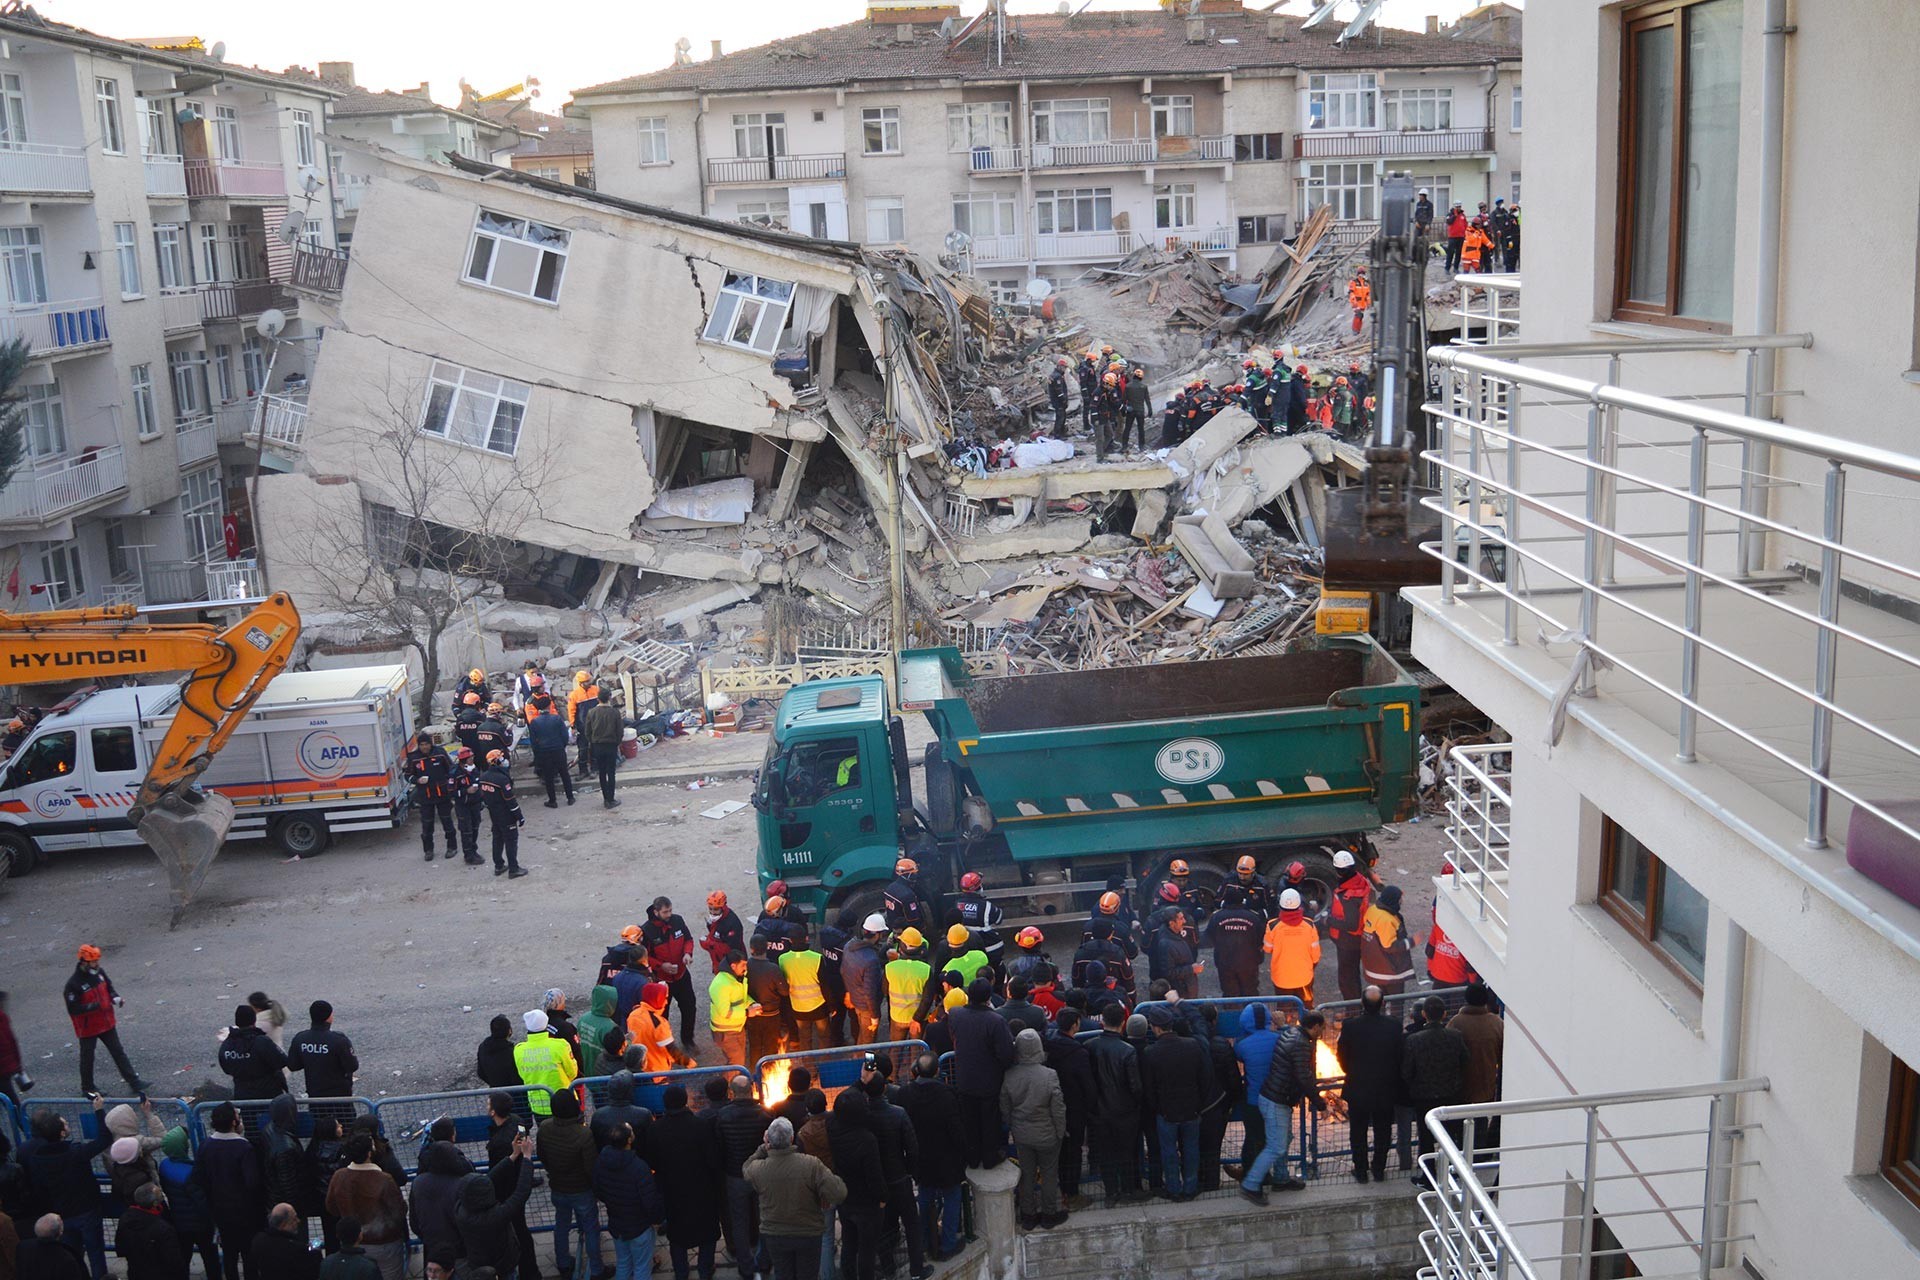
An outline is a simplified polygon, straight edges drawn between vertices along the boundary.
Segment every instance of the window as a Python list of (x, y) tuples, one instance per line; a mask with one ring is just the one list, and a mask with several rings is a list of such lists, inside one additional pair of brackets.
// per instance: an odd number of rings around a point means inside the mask
[(158, 434), (158, 419), (150, 363), (141, 363), (130, 367), (132, 397), (138, 435), (144, 439)]
[(263, 273), (257, 269), (249, 244), (248, 228), (241, 222), (229, 222), (227, 231), (229, 258), (233, 278), (238, 280), (257, 279)]
[(26, 143), (29, 139), (26, 121), (25, 99), (20, 75), (16, 73), (6, 73), (0, 76), (0, 145), (17, 145)]
[(457, 443), (513, 457), (530, 397), (530, 386), (442, 361), (434, 361), (421, 431)]
[(1277, 132), (1254, 134), (1239, 134), (1234, 136), (1234, 161), (1260, 161), (1284, 159), (1283, 150), (1284, 134)]
[(29, 456), (36, 461), (55, 459), (67, 454), (63, 399), (60, 387), (57, 383), (29, 386), (22, 389), (22, 403)]
[[(7, 786), (20, 787), (69, 775), (74, 768), (76, 737), (73, 731), (60, 731), (41, 736), (24, 749), (17, 758), (8, 776)], [(54, 578), (48, 575), (45, 579), (50, 594), (55, 593)], [(49, 561), (44, 555), (42, 559), (43, 571)], [(67, 597), (56, 596), (56, 601)]]
[(1427, 191), (1434, 206), (1436, 223), (1444, 224), (1444, 215), (1453, 204), (1451, 187), (1452, 175), (1446, 172), (1424, 174), (1415, 172), (1411, 175), (1416, 191)]
[(1513, 133), (1522, 131), (1522, 85), (1516, 82), (1511, 90), (1510, 115), (1510, 129)]
[(1019, 232), (1017, 202), (1012, 192), (969, 192), (953, 194), (953, 227), (974, 237), (1014, 236)]
[(191, 559), (201, 561), (225, 555), (225, 544), (221, 528), (223, 509), (217, 466), (210, 466), (183, 475), (182, 506)]
[(897, 107), (862, 108), (863, 154), (872, 155), (898, 154), (902, 151), (899, 112)]
[(1323, 205), (1332, 205), (1336, 219), (1341, 221), (1370, 220), (1375, 217), (1378, 183), (1373, 163), (1315, 163), (1308, 166), (1306, 212)]
[(776, 201), (742, 201), (736, 205), (736, 220), (744, 224), (783, 230), (790, 229), (790, 208), (786, 200)]
[(1696, 0), (1672, 5), (1646, 16), (1628, 15), (1624, 59), (1624, 97), (1618, 256), (1615, 313), (1625, 319), (1658, 319), (1695, 328), (1724, 328), (1731, 320), (1739, 137), (1741, 0)]
[(1193, 136), (1196, 132), (1193, 96), (1188, 95), (1155, 95), (1150, 101), (1154, 137), (1181, 136)]
[(1906, 1198), (1920, 1206), (1920, 1074), (1898, 1058), (1893, 1060), (1885, 1143), (1880, 1167), (1882, 1175)]
[(1376, 75), (1372, 73), (1322, 74), (1309, 76), (1308, 128), (1313, 129), (1373, 129), (1377, 127), (1378, 92)]
[(1452, 89), (1410, 88), (1386, 91), (1381, 94), (1383, 127), (1390, 131), (1429, 131), (1451, 129)]
[(867, 238), (869, 242), (884, 243), (897, 243), (905, 240), (904, 212), (904, 201), (902, 197), (883, 196), (868, 198), (866, 202), (867, 214)]
[(90, 734), (93, 768), (98, 773), (115, 773), (128, 772), (137, 768), (133, 729), (129, 725), (92, 728)]
[(1238, 217), (1238, 239), (1240, 243), (1274, 243), (1285, 239), (1287, 219), (1285, 214), (1263, 214)]
[(478, 213), (465, 278), (470, 282), (533, 299), (556, 303), (570, 242), (570, 232), (543, 224), (482, 210)]
[(220, 260), (221, 240), (219, 227), (210, 222), (198, 226), (201, 254), (200, 281), (205, 282), (217, 282), (221, 280)]
[(1607, 911), (1638, 936), (1672, 968), (1697, 988), (1704, 978), (1708, 907), (1705, 899), (1682, 878), (1668, 868), (1634, 837), (1609, 819), (1604, 824), (1602, 863), (1599, 902)]
[(311, 250), (319, 250), (324, 246), (325, 228), (323, 221), (319, 219), (304, 219), (302, 226), (302, 245)]
[(1155, 193), (1155, 229), (1164, 230), (1189, 228), (1196, 225), (1196, 197), (1194, 184), (1184, 183), (1157, 187)]
[(638, 121), (639, 141), (639, 162), (641, 166), (670, 164), (667, 120), (663, 117), (646, 117)]
[(814, 804), (839, 791), (857, 788), (862, 782), (857, 738), (847, 737), (797, 745), (787, 754), (782, 772), (788, 807), (799, 807)]
[(1004, 305), (1014, 304), (1025, 300), (1025, 280), (1018, 278), (993, 278), (984, 281), (992, 301)]
[(95, 80), (96, 104), (102, 149), (107, 153), (118, 154), (124, 152), (124, 140), (117, 80), (98, 76)]
[(1038, 144), (1100, 142), (1110, 140), (1110, 99), (1096, 99), (1072, 99), (1040, 101), (1035, 104), (1033, 116), (1033, 141)]
[(294, 147), (296, 164), (302, 166), (314, 166), (316, 162), (314, 119), (309, 110), (296, 109), (292, 111)]
[(1510, 204), (1517, 207), (1521, 202), (1521, 170), (1512, 170), (1510, 176)]
[(157, 281), (160, 289), (180, 289), (191, 284), (182, 237), (181, 224), (157, 224), (154, 230), (157, 264)]
[(561, 176), (560, 169), (556, 166), (531, 167), (526, 172), (538, 178), (554, 181), (559, 181)]
[(743, 158), (787, 155), (786, 128), (784, 111), (762, 113), (733, 113), (732, 118), (736, 156)]
[(220, 158), (229, 161), (243, 160), (240, 127), (236, 108), (229, 106), (215, 106), (214, 118)]
[(230, 403), (235, 399), (234, 386), (232, 346), (227, 344), (221, 344), (214, 348), (214, 366), (216, 374), (216, 384), (221, 404)]
[(45, 303), (48, 299), (46, 276), (40, 228), (31, 226), (0, 227), (0, 262), (4, 262), (9, 299), (13, 304), (23, 306)]
[(172, 133), (169, 110), (170, 103), (166, 100), (142, 96), (138, 99), (140, 136), (143, 156), (158, 156), (175, 154), (169, 144)]
[(121, 581), (133, 576), (131, 559), (128, 553), (124, 520), (112, 520), (104, 523), (103, 533), (109, 576), (113, 581)]
[(264, 386), (267, 360), (264, 344), (256, 334), (249, 333), (243, 338), (242, 351), (242, 362), (246, 396), (250, 398), (258, 394)]
[(204, 351), (174, 351), (168, 353), (167, 359), (174, 402), (176, 423), (184, 422), (201, 415), (208, 410), (207, 359)]
[(1012, 144), (1012, 103), (1007, 101), (948, 104), (947, 111), (948, 146), (950, 151), (966, 151), (978, 147), (1008, 146)]
[(84, 568), (80, 549), (77, 542), (67, 542), (50, 548), (41, 555), (42, 576), (52, 603), (57, 606), (66, 604), (86, 591)]
[(135, 224), (130, 222), (114, 223), (114, 236), (118, 268), (123, 296), (132, 297), (142, 293)]
[(1042, 234), (1111, 230), (1113, 226), (1111, 188), (1087, 188), (1083, 189), (1042, 190), (1036, 193), (1036, 230)]
[(768, 354), (772, 353), (785, 326), (793, 292), (792, 283), (736, 272), (728, 272), (702, 336), (708, 340)]

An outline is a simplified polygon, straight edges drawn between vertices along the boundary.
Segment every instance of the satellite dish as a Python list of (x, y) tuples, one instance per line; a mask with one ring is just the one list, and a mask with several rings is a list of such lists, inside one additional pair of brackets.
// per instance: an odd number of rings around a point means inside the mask
[(958, 256), (964, 255), (969, 251), (971, 244), (971, 237), (965, 232), (956, 229), (948, 232), (944, 239), (944, 246), (949, 253)]
[(1034, 302), (1042, 302), (1053, 293), (1054, 287), (1049, 280), (1039, 277), (1035, 277), (1026, 284), (1025, 291), (1027, 297)]
[(276, 308), (269, 308), (261, 313), (256, 322), (256, 329), (261, 336), (269, 340), (275, 339), (284, 331), (287, 321), (286, 313)]
[(217, 41), (208, 53), (213, 62), (223, 62), (226, 55), (227, 48), (224, 41)]
[(276, 232), (277, 238), (289, 245), (296, 243), (302, 235), (302, 229), (299, 223), (290, 220), (282, 223)]
[(320, 191), (322, 184), (320, 174), (315, 167), (309, 165), (301, 167), (299, 174), (303, 194), (309, 197), (316, 195)]

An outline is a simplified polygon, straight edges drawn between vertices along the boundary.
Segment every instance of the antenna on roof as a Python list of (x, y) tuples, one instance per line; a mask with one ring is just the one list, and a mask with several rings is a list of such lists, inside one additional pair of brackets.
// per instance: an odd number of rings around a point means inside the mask
[(216, 41), (209, 51), (209, 58), (215, 62), (223, 62), (226, 55), (227, 48), (224, 41)]
[(693, 61), (691, 55), (691, 41), (683, 35), (675, 41), (673, 62), (675, 66), (691, 66)]

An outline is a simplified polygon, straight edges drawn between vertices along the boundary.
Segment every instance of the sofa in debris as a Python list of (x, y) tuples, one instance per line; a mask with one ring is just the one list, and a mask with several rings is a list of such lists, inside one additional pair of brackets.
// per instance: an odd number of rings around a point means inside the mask
[(1215, 514), (1180, 516), (1173, 522), (1173, 542), (1215, 599), (1223, 600), (1251, 596), (1257, 587), (1253, 557), (1235, 538), (1224, 522)]

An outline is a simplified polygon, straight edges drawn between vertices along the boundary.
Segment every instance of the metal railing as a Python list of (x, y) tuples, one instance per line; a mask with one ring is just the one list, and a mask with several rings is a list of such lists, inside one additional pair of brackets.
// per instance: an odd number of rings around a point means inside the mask
[(196, 329), (201, 325), (203, 304), (200, 291), (194, 288), (161, 290), (158, 296), (162, 317), (163, 329), (169, 332)]
[(109, 582), (102, 588), (102, 604), (108, 606), (129, 604), (139, 607), (147, 604), (144, 581), (139, 580)]
[(247, 439), (263, 434), (267, 443), (290, 448), (298, 448), (302, 441), (309, 408), (304, 400), (280, 394), (268, 394), (265, 398), (262, 416), (258, 428), (250, 424), (247, 430)]
[(205, 598), (212, 600), (248, 599), (264, 594), (257, 563), (253, 558), (231, 560), (209, 561), (205, 567)]
[(1409, 158), (1467, 155), (1495, 150), (1493, 129), (1412, 130), (1400, 132), (1340, 132), (1303, 131), (1295, 135), (1293, 152), (1295, 159), (1307, 159), (1356, 157)]
[(147, 601), (157, 604), (166, 604), (207, 599), (205, 565), (192, 561), (158, 561), (143, 565), (144, 591)]
[(1019, 145), (999, 144), (977, 146), (967, 149), (964, 154), (968, 157), (968, 168), (973, 173), (996, 172), (1015, 172), (1025, 167), (1026, 149)]
[(101, 299), (95, 298), (68, 301), (15, 305), (0, 315), (0, 344), (18, 337), (26, 340), (34, 356), (101, 345), (111, 340)]
[(146, 191), (150, 197), (167, 198), (184, 198), (187, 194), (187, 183), (184, 160), (182, 156), (149, 154), (144, 157)]
[(1156, 230), (1151, 235), (1167, 252), (1177, 252), (1189, 249), (1197, 249), (1203, 252), (1221, 252), (1233, 250), (1236, 242), (1235, 227), (1218, 226), (1204, 230)]
[[(1421, 1161), (1429, 1186), (1418, 1198), (1428, 1226), (1419, 1239), (1428, 1262), (1419, 1280), (1544, 1280), (1564, 1274), (1591, 1276), (1595, 1259), (1624, 1257), (1630, 1250), (1596, 1248), (1594, 1224), (1602, 1215), (1617, 1235), (1631, 1241), (1631, 1258), (1643, 1267), (1650, 1256), (1681, 1253), (1678, 1262), (1657, 1264), (1658, 1274), (1675, 1274), (1683, 1265), (1704, 1280), (1728, 1261), (1728, 1246), (1754, 1238), (1751, 1232), (1734, 1233), (1733, 1211), (1756, 1201), (1734, 1196), (1733, 1170), (1758, 1164), (1738, 1156), (1735, 1146), (1758, 1125), (1738, 1122), (1738, 1097), (1769, 1089), (1765, 1077), (1670, 1088), (1436, 1108), (1423, 1119), (1437, 1149)], [(1567, 1210), (1571, 1180), (1579, 1192), (1577, 1209)]]
[(44, 521), (122, 491), (127, 487), (126, 464), (122, 446), (93, 449), (16, 473), (0, 494), (0, 521)]
[(239, 443), (253, 432), (257, 413), (254, 398), (249, 398), (216, 407), (213, 412), (219, 441), (223, 443)]
[(1517, 341), (1519, 337), (1522, 279), (1517, 273), (1457, 274), (1454, 281), (1461, 289), (1461, 303), (1449, 313), (1462, 321), (1460, 344), (1478, 346), (1505, 346)]
[(1073, 142), (1035, 143), (1031, 146), (1032, 166), (1037, 169), (1056, 168), (1082, 168), (1152, 163), (1158, 155), (1155, 140), (1151, 138)]
[(1144, 243), (1132, 230), (1116, 230), (1057, 233), (1039, 233), (1034, 236), (1034, 256), (1040, 260), (1069, 260), (1124, 257), (1141, 247)]
[(241, 280), (199, 285), (203, 321), (231, 320), (256, 315), (270, 308), (289, 309), (294, 305), (293, 299), (279, 283), (268, 280)]
[(1026, 253), (1023, 236), (1016, 234), (1010, 235), (978, 236), (971, 239), (970, 252), (975, 262), (981, 263), (1025, 261)]
[(321, 247), (311, 247), (303, 244), (295, 250), (291, 280), (294, 285), (331, 293), (339, 293), (343, 287), (349, 254), (344, 250)]
[(783, 182), (844, 178), (846, 174), (846, 157), (844, 153), (807, 155), (783, 155), (708, 159), (708, 181), (712, 184)]
[(1494, 921), (1503, 935), (1508, 928), (1508, 862), (1511, 833), (1511, 744), (1505, 742), (1452, 747), (1447, 754), (1445, 781), (1447, 822), (1445, 833), (1450, 848), (1451, 888), (1473, 902), (1473, 915), (1478, 921)]
[(371, 182), (349, 182), (336, 187), (335, 194), (338, 211), (342, 213), (356, 213), (362, 208), (367, 190), (371, 187)]
[(184, 163), (187, 193), (190, 198), (225, 196), (287, 198), (287, 183), (284, 167), (278, 162), (203, 159), (187, 159)]
[(86, 148), (18, 142), (0, 142), (0, 191), (28, 193), (87, 193), (91, 189)]
[(213, 414), (206, 413), (176, 424), (174, 434), (179, 463), (184, 467), (199, 463), (215, 456), (218, 450), (217, 429)]

